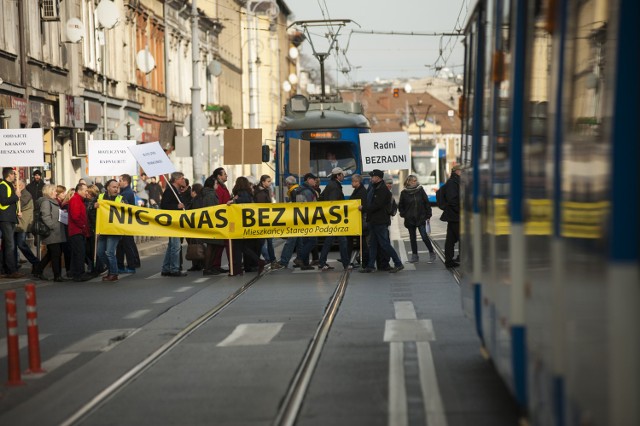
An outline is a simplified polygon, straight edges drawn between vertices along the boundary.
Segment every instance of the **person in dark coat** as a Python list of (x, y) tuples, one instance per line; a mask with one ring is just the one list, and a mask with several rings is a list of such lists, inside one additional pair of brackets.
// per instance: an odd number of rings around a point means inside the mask
[(445, 267), (456, 267), (460, 264), (454, 260), (454, 250), (455, 244), (460, 240), (460, 176), (463, 168), (459, 165), (455, 165), (452, 169), (451, 175), (446, 184), (445, 191), (445, 195), (446, 207), (440, 219), (447, 222), (447, 230), (445, 244)]
[(398, 205), (399, 214), (404, 220), (404, 225), (409, 232), (412, 256), (409, 262), (414, 263), (419, 261), (416, 230), (420, 232), (420, 235), (430, 254), (430, 258), (429, 263), (433, 263), (436, 258), (435, 252), (427, 233), (426, 226), (432, 215), (432, 210), (427, 195), (422, 186), (418, 182), (418, 178), (414, 175), (409, 175), (404, 182), (404, 188), (401, 193)]
[(2, 249), (0, 252), (0, 266), (2, 266), (4, 256), (5, 273), (1, 276), (4, 278), (21, 278), (25, 275), (19, 272), (17, 260), (15, 254), (15, 244), (14, 235), (16, 226), (18, 222), (18, 205), (20, 201), (21, 192), (20, 188), (15, 187), (17, 178), (16, 173), (11, 167), (6, 167), (2, 169), (2, 180), (0, 180), (0, 237), (2, 240)]
[[(123, 235), (118, 245), (116, 253), (119, 272), (120, 274), (127, 273), (135, 273), (137, 267), (138, 269), (141, 265), (140, 257), (134, 237), (129, 235)], [(122, 174), (119, 179), (120, 193), (125, 203), (136, 207), (135, 194), (131, 187), (132, 177), (127, 174)], [(125, 264), (125, 257), (126, 259), (126, 267)]]
[[(334, 269), (335, 268), (327, 264), (327, 257), (334, 240), (337, 239), (339, 246), (341, 259), (340, 260), (344, 269), (348, 268), (350, 261), (350, 253), (348, 250), (347, 236), (336, 236), (330, 235), (325, 237), (319, 260), (319, 269), (325, 271)], [(321, 195), (322, 201), (342, 201), (345, 199), (341, 183), (344, 179), (344, 172), (339, 166), (331, 170), (331, 179), (325, 188)]]
[[(260, 274), (265, 267), (266, 262), (260, 258), (254, 249), (255, 245), (251, 241), (247, 241), (243, 239), (233, 239), (233, 271), (232, 276), (242, 275), (242, 260), (244, 257), (245, 269), (248, 263), (251, 265), (257, 265), (257, 270)], [(241, 176), (236, 179), (235, 185), (232, 191), (234, 204), (240, 204), (253, 203), (254, 198), (251, 184), (246, 177)]]
[[(199, 183), (195, 183), (191, 188), (191, 200), (188, 209), (192, 210), (199, 209), (204, 207), (204, 201), (202, 193), (203, 189), (203, 185)], [(192, 272), (203, 270), (204, 260), (192, 260), (192, 267), (186, 270)], [(203, 239), (189, 238), (186, 241), (190, 244), (194, 243), (199, 244), (204, 244), (205, 242)]]
[(43, 188), (45, 184), (42, 179), (42, 175), (41, 171), (36, 169), (32, 174), (32, 179), (26, 187), (27, 191), (31, 194), (34, 203), (43, 196)]
[[(361, 210), (362, 220), (361, 240), (362, 248), (362, 260), (358, 254), (356, 261), (353, 266), (357, 267), (368, 264), (369, 254), (367, 241), (368, 239), (368, 231), (366, 224), (365, 209)], [(359, 174), (354, 174), (351, 178), (351, 183), (353, 191), (350, 197), (351, 200), (361, 200), (361, 205), (366, 206), (367, 194), (367, 190), (364, 185), (362, 176)], [(350, 254), (353, 250), (355, 237), (348, 237), (348, 251)]]
[(369, 261), (366, 267), (359, 272), (370, 273), (374, 271), (374, 263), (377, 257), (379, 244), (386, 254), (390, 255), (393, 261), (395, 266), (388, 271), (391, 273), (395, 273), (405, 268), (397, 253), (391, 244), (389, 237), (389, 226), (391, 222), (389, 210), (393, 199), (391, 192), (383, 180), (385, 173), (378, 169), (374, 169), (370, 174), (371, 178), (371, 184), (367, 196), (367, 206), (360, 206), (360, 210), (365, 212), (370, 233), (369, 250)]
[[(254, 188), (254, 199), (256, 203), (272, 203), (271, 191), (272, 179), (269, 175), (262, 175), (258, 184)], [(264, 239), (259, 251), (264, 259), (269, 263), (274, 264), (276, 260), (275, 252), (273, 242), (273, 238), (269, 237)]]
[[(213, 265), (216, 258), (221, 258), (225, 247), (225, 240), (208, 238), (203, 240), (206, 244), (205, 249), (205, 256), (203, 264), (203, 275), (216, 275), (229, 272)], [(212, 207), (220, 204), (216, 192), (216, 178), (212, 175), (205, 180), (202, 191), (202, 207)]]
[(148, 193), (149, 205), (154, 208), (158, 208), (161, 201), (162, 195), (162, 189), (160, 185), (156, 181), (156, 177), (151, 177), (150, 182), (146, 185), (145, 189)]
[[(187, 276), (187, 272), (182, 272), (180, 268), (181, 260), (181, 246), (179, 237), (169, 237), (161, 272), (161, 276), (182, 277)], [(160, 209), (167, 210), (184, 210), (185, 205), (180, 197), (180, 189), (185, 183), (184, 173), (180, 172), (172, 172), (170, 180), (163, 194)]]

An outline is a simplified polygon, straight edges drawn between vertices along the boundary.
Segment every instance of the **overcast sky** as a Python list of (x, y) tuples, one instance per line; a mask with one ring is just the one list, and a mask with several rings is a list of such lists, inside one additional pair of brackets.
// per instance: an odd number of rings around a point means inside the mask
[[(434, 76), (436, 71), (431, 67), (435, 64), (451, 68), (455, 74), (462, 73), (463, 49), (460, 37), (437, 37), (359, 34), (353, 33), (349, 39), (350, 30), (361, 29), (366, 31), (449, 33), (464, 27), (475, 1), (470, 0), (284, 0), (291, 10), (294, 20), (349, 19), (358, 23), (360, 27), (353, 23), (349, 24), (340, 31), (338, 46), (341, 51), (346, 49), (346, 60), (342, 56), (337, 66), (334, 53), (324, 64), (332, 69), (331, 73), (334, 79), (338, 74), (341, 84), (350, 81), (373, 81), (377, 78), (385, 79)], [(326, 51), (328, 46), (319, 27), (311, 32), (318, 51)], [(302, 46), (302, 53), (309, 55), (313, 53), (307, 41)], [(336, 73), (336, 69), (352, 68), (348, 80), (342, 72)], [(439, 53), (441, 42), (443, 49), (442, 58)]]

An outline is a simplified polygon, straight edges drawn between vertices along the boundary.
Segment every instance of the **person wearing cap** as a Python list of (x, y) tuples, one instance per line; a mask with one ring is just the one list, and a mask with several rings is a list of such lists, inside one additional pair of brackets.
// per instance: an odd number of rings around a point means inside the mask
[[(345, 270), (348, 269), (350, 257), (347, 246), (347, 238), (344, 236), (336, 236), (330, 235), (325, 238), (319, 260), (319, 268), (324, 271), (335, 269), (335, 268), (327, 264), (327, 257), (334, 240), (337, 239), (339, 246), (341, 259), (340, 260)], [(331, 179), (321, 194), (322, 201), (342, 201), (345, 199), (341, 183), (344, 179), (344, 175), (343, 170), (339, 167), (334, 167), (331, 172)]]
[[(304, 174), (304, 182), (301, 184), (296, 196), (296, 203), (313, 202), (317, 201), (318, 197), (318, 193), (315, 189), (317, 177), (311, 173)], [(302, 262), (300, 269), (303, 270), (311, 270), (315, 269), (309, 262), (309, 255), (317, 241), (317, 237), (301, 237), (303, 242), (298, 257)]]
[(395, 266), (388, 271), (391, 273), (395, 273), (405, 268), (397, 253), (391, 244), (389, 237), (390, 216), (388, 210), (391, 203), (392, 195), (390, 191), (383, 180), (384, 174), (380, 169), (375, 169), (368, 174), (371, 176), (371, 183), (367, 197), (367, 201), (366, 206), (360, 206), (359, 209), (365, 212), (370, 235), (369, 248), (369, 261), (365, 268), (361, 269), (360, 272), (369, 273), (374, 271), (374, 263), (377, 257), (378, 249), (378, 243), (384, 251), (392, 257)]
[(31, 183), (27, 184), (26, 189), (31, 195), (34, 203), (44, 195), (42, 191), (45, 184), (42, 178), (42, 174), (40, 170), (37, 169), (32, 172), (32, 178)]
[(447, 221), (447, 230), (445, 244), (445, 267), (456, 267), (460, 265), (454, 258), (454, 250), (455, 244), (460, 240), (460, 177), (463, 167), (460, 165), (455, 165), (452, 169), (451, 175), (446, 184), (445, 193), (446, 207), (440, 219)]

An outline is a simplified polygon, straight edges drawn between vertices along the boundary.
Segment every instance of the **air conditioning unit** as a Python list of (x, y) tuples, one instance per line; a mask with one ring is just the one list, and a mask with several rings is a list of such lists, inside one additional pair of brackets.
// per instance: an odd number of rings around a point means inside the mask
[(87, 131), (76, 131), (74, 135), (73, 143), (72, 148), (72, 155), (76, 157), (82, 157), (87, 156)]
[(59, 0), (40, 0), (40, 4), (41, 18), (44, 21), (60, 21), (59, 12)]

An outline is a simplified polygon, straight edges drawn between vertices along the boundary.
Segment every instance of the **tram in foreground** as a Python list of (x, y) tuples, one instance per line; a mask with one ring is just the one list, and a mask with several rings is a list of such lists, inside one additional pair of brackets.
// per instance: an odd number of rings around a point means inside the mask
[[(323, 96), (316, 100), (307, 98), (301, 95), (294, 95), (285, 106), (285, 113), (277, 128), (276, 149), (276, 181), (281, 197), (285, 189), (283, 184), (286, 177), (293, 175), (300, 180), (303, 174), (291, 169), (291, 164), (310, 162), (310, 172), (319, 177), (321, 189), (325, 187), (331, 176), (331, 170), (339, 166), (344, 172), (345, 179), (342, 183), (346, 199), (352, 193), (351, 180), (352, 174), (362, 174), (362, 164), (359, 135), (363, 133), (370, 133), (370, 123), (364, 115), (362, 105), (356, 102), (342, 102), (339, 96)], [(309, 151), (308, 158), (296, 159), (291, 147), (295, 140), (309, 141)], [(363, 177), (368, 183), (368, 175)]]
[(639, 161), (637, 129), (638, 109), (638, 2), (634, 0), (482, 0), (478, 1), (465, 30), (465, 89), (460, 111), (463, 129), (460, 163), (467, 166), (462, 178), (461, 261), (463, 306), (471, 317), (486, 352), (533, 425), (640, 425), (640, 296), (638, 204), (637, 166)]

